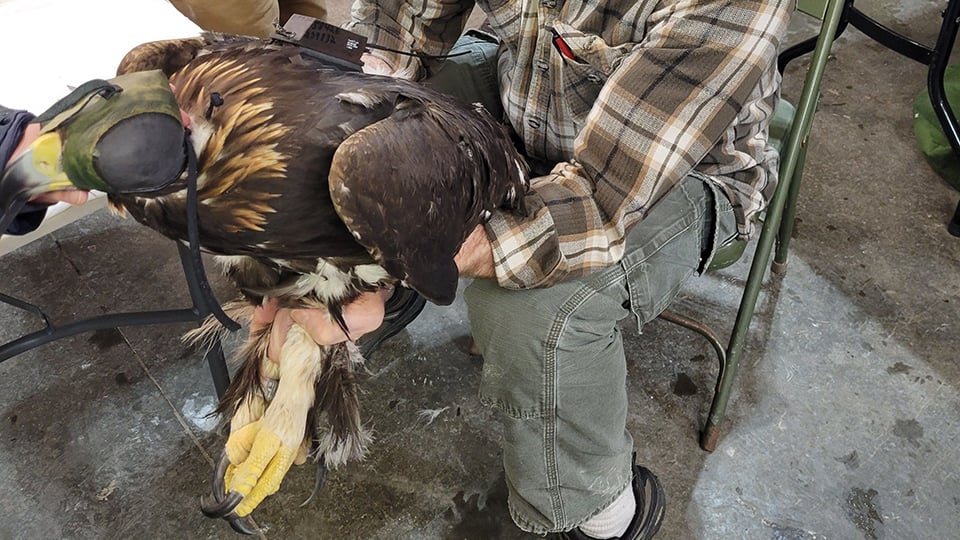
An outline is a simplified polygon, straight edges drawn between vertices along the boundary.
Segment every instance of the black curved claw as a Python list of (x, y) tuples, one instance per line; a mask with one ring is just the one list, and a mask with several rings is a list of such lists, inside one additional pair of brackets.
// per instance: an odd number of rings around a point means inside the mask
[(322, 454), (317, 461), (317, 469), (314, 486), (308, 498), (299, 505), (301, 508), (307, 505), (320, 490), (323, 487), (328, 470), (326, 466), (324, 457)]
[(229, 491), (221, 501), (208, 501), (205, 497), (201, 497), (201, 510), (206, 517), (215, 518), (223, 518), (230, 514), (243, 499), (243, 495), (235, 491)]
[(222, 503), (226, 492), (225, 481), (225, 474), (230, 463), (225, 450), (224, 450), (213, 472), (211, 483), (212, 485), (213, 495), (217, 503)]
[(246, 519), (235, 514), (233, 510), (243, 498), (238, 492), (232, 491), (227, 494), (225, 486), (225, 473), (230, 463), (224, 450), (213, 473), (212, 482), (212, 492), (215, 504), (207, 503), (201, 496), (201, 511), (207, 516), (213, 518), (223, 517), (235, 532), (246, 535), (256, 535), (259, 529), (251, 528)]
[(246, 535), (254, 535), (258, 533), (259, 529), (251, 528), (245, 518), (240, 517), (233, 513), (232, 513), (224, 517), (228, 522), (233, 530), (238, 533)]

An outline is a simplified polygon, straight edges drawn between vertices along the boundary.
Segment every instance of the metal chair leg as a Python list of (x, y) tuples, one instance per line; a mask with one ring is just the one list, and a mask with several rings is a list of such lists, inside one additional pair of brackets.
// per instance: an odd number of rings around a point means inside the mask
[[(198, 322), (202, 324), (206, 317), (211, 316), (212, 310), (209, 304), (211, 296), (205, 293), (202, 289), (203, 285), (199, 278), (188, 246), (181, 242), (176, 242), (189, 292), (193, 303), (193, 311)], [(208, 363), (218, 399), (223, 396), (230, 382), (230, 378), (220, 338), (216, 338), (204, 355)]]
[(213, 345), (205, 353), (205, 358), (208, 363), (218, 400), (223, 397), (230, 382), (230, 377), (221, 342), (218, 338)]
[(960, 202), (958, 202), (958, 205), (955, 211), (951, 220), (948, 224), (948, 231), (952, 236), (960, 237)]
[(789, 246), (793, 232), (796, 213), (796, 205), (803, 171), (807, 148), (806, 142), (799, 149), (796, 167), (789, 188), (783, 216), (779, 228), (774, 259), (771, 268), (774, 273), (781, 275), (786, 271)]
[(658, 317), (664, 320), (696, 332), (705, 338), (713, 347), (718, 359), (720, 374), (718, 377), (722, 376), (726, 361), (726, 352), (722, 343), (715, 333), (708, 326), (693, 319), (685, 317), (668, 310), (664, 310)]
[[(711, 413), (715, 406), (724, 376), (727, 371), (727, 354), (722, 343), (712, 329), (700, 322), (677, 314), (668, 310), (661, 312), (658, 318), (691, 330), (704, 337), (713, 347), (717, 356), (719, 365), (716, 385), (714, 391), (714, 400), (711, 406)], [(719, 430), (713, 430), (708, 437), (706, 430), (701, 435), (700, 444), (704, 450), (712, 452), (716, 447), (719, 434)]]
[(759, 240), (729, 343), (726, 352), (726, 360), (724, 368), (719, 375), (715, 393), (706, 425), (701, 435), (700, 444), (703, 449), (711, 452), (715, 450), (720, 436), (720, 425), (725, 417), (725, 413), (746, 341), (750, 324), (754, 313), (766, 268), (770, 258), (783, 207), (782, 203), (772, 205), (770, 209)]
[[(774, 243), (781, 230), (785, 207), (795, 199), (799, 185), (791, 185), (792, 181), (799, 178), (797, 171), (803, 167), (801, 158), (820, 94), (819, 89), (826, 63), (842, 15), (841, 2), (831, 1), (826, 4), (822, 26), (797, 107), (791, 132), (781, 153), (780, 182), (770, 202), (744, 289), (737, 315), (726, 351), (726, 363), (719, 377), (706, 426), (701, 434), (700, 445), (706, 451), (715, 451), (720, 435), (720, 426), (724, 419), (732, 388), (743, 353), (765, 273), (772, 254)], [(780, 250), (785, 259), (785, 244)]]

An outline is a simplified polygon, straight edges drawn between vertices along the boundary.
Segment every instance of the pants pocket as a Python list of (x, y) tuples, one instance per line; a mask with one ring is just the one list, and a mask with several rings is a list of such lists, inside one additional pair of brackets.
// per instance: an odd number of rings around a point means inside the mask
[(645, 262), (625, 270), (626, 274), (630, 300), (630, 309), (637, 318), (638, 324), (642, 325), (654, 319), (673, 302), (685, 280), (698, 269), (700, 258), (700, 236), (697, 228), (693, 227), (676, 237)]
[(621, 262), (626, 278), (629, 295), (629, 307), (641, 325), (655, 318), (673, 301), (684, 281), (703, 265), (704, 236), (711, 234), (708, 209), (712, 202), (709, 187), (697, 178), (689, 177), (670, 192), (627, 237), (626, 254)]

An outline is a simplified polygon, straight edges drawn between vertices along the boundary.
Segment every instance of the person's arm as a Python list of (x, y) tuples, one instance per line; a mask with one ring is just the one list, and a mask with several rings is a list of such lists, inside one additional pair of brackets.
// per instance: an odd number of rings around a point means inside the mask
[(762, 76), (774, 68), (778, 46), (787, 26), (789, 13), (788, 0), (751, 1), (735, 0), (728, 2), (696, 2), (652, 16), (643, 44), (637, 46), (608, 78), (576, 139), (575, 163), (559, 164), (550, 176), (536, 179), (526, 201), (529, 217), (525, 218), (498, 211), (485, 226), (491, 243), (496, 276), (502, 287), (517, 289), (548, 286), (566, 278), (583, 275), (618, 261), (622, 257), (625, 238), (631, 226), (640, 221), (657, 201), (691, 172), (731, 126), (755, 93)]
[[(351, 11), (351, 19), (343, 28), (367, 37), (369, 44), (396, 50), (436, 56), (447, 54), (462, 32), (474, 6), (473, 0), (440, 1), (436, 0), (356, 0)], [(398, 54), (373, 48), (365, 57), (365, 64), (375, 62), (371, 57), (383, 62), (388, 72), (410, 74), (404, 78), (422, 78), (428, 75), (429, 65), (423, 65), (417, 57)]]
[[(0, 162), (4, 167), (23, 152), (36, 139), (40, 128), (39, 124), (33, 122), (34, 116), (26, 111), (10, 110), (0, 107)], [(58, 202), (67, 202), (71, 204), (83, 204), (87, 199), (88, 195), (86, 191), (68, 190), (47, 193), (32, 200), (21, 210), (7, 229), (0, 234), (22, 235), (33, 231), (40, 225), (46, 214), (47, 207)]]
[[(31, 113), (21, 110), (13, 110), (0, 107), (0, 163), (4, 169), (8, 163), (17, 155), (22, 152), (29, 141), (26, 135), (29, 126), (34, 117)], [(19, 213), (5, 231), (0, 231), (0, 235), (5, 234), (21, 235), (35, 230), (41, 223), (45, 215), (46, 207), (28, 207)]]

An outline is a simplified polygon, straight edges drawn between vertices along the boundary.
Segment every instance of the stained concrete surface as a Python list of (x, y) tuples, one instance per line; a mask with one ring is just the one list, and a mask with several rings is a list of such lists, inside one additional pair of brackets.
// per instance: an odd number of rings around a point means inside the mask
[[(696, 336), (657, 320), (639, 334), (631, 321), (623, 324), (629, 366), (630, 426), (639, 458), (656, 471), (665, 484), (669, 504), (660, 539), (957, 539), (960, 402), (957, 344), (960, 340), (960, 240), (946, 234), (944, 224), (960, 197), (925, 165), (912, 136), (912, 100), (925, 84), (925, 69), (849, 29), (834, 47), (812, 136), (789, 269), (783, 278), (770, 279), (761, 299), (718, 450), (710, 455), (697, 448), (696, 432), (705, 420), (716, 369), (710, 348)], [(178, 342), (189, 323), (105, 331), (61, 340), (15, 357), (0, 366), (0, 538), (233, 538), (225, 523), (204, 518), (197, 509), (223, 438), (205, 416), (214, 406), (214, 389), (201, 356)], [(507, 516), (496, 419), (477, 399), (481, 362), (460, 349), (469, 328), (462, 303), (447, 307), (430, 306), (406, 331), (387, 343), (369, 362), (362, 407), (377, 437), (367, 460), (332, 472), (322, 493), (301, 509), (314, 478), (310, 467), (297, 467), (254, 515), (268, 538), (525, 539)], [(3, 291), (39, 303), (58, 321), (110, 311), (182, 306), (187, 299), (173, 246), (149, 230), (101, 211), (3, 258)], [(729, 330), (747, 262), (690, 283), (675, 308)], [(859, 7), (882, 22), (924, 43), (934, 41), (944, 1), (859, 1)], [(60, 2), (6, 1), (4, 21), (56, 21)], [(39, 325), (33, 317), (5, 306), (0, 311), (0, 339), (11, 339)], [(787, 71), (784, 94), (796, 98), (803, 58)], [(71, 20), (78, 29), (107, 24), (91, 14)], [(812, 28), (799, 14), (793, 22), (793, 42)], [(342, 22), (348, 5), (337, 1), (332, 18)], [(229, 284), (215, 277), (217, 293), (229, 298)]]

